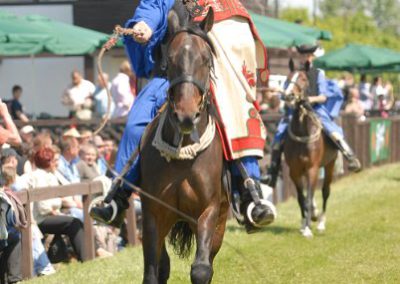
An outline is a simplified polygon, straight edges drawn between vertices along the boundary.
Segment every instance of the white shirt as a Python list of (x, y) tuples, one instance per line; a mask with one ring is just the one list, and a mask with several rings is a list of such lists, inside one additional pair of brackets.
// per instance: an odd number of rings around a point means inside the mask
[(73, 85), (68, 88), (64, 93), (62, 101), (64, 105), (68, 106), (71, 110), (75, 110), (80, 106), (84, 104), (86, 99), (93, 95), (93, 94), (95, 90), (95, 85), (91, 82), (87, 80), (82, 79), (81, 83), (77, 86)]
[(134, 97), (130, 85), (130, 80), (129, 76), (123, 73), (119, 73), (112, 81), (111, 91), (115, 104), (115, 109), (112, 117), (120, 117), (125, 116), (128, 114), (131, 107), (134, 101)]

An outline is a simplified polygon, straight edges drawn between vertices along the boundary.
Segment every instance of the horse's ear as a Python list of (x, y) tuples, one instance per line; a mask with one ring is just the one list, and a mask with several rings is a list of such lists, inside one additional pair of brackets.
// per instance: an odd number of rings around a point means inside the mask
[(212, 29), (214, 22), (214, 12), (212, 8), (210, 7), (208, 12), (206, 16), (202, 22), (200, 24), (200, 28), (207, 33)]
[(179, 30), (180, 26), (180, 22), (178, 14), (173, 10), (172, 9), (168, 15), (168, 31), (169, 35), (173, 35)]

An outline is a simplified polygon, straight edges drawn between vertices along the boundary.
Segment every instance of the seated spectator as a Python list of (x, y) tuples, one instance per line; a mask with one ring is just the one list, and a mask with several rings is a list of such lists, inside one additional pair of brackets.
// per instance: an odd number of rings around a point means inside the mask
[(362, 103), (360, 100), (359, 93), (358, 89), (354, 88), (351, 88), (349, 91), (349, 100), (347, 104), (346, 103), (345, 112), (347, 114), (351, 114), (356, 116), (360, 119), (366, 118), (364, 116), (364, 108)]
[(10, 102), (10, 111), (11, 115), (14, 120), (20, 120), (25, 123), (29, 123), (29, 119), (27, 116), (24, 112), (23, 107), (20, 101), (20, 99), (22, 95), (22, 87), (18, 85), (15, 85), (12, 89), (12, 94), (13, 98)]
[(23, 143), (28, 145), (32, 145), (34, 137), (35, 131), (35, 130), (32, 125), (27, 125), (23, 127), (22, 127), (19, 132)]
[(114, 118), (122, 117), (127, 115), (134, 101), (134, 96), (130, 84), (130, 77), (132, 74), (130, 63), (127, 61), (125, 61), (121, 64), (119, 72), (112, 82), (111, 89), (111, 93), (115, 103), (115, 109), (113, 115)]
[(23, 176), (18, 175), (18, 157), (19, 157), (17, 153), (14, 149), (10, 148), (6, 149), (3, 149), (1, 152), (0, 165), (1, 163), (2, 167), (7, 167), (14, 170), (15, 172), (15, 176), (12, 183), (7, 183), (7, 187), (11, 189), (13, 191), (20, 191), (26, 189), (27, 189), (27, 179)]
[(100, 175), (106, 175), (108, 169), (107, 166), (107, 162), (104, 157), (105, 151), (105, 147), (104, 142), (101, 136), (98, 135), (94, 137), (94, 145), (96, 146), (98, 155), (97, 164), (99, 171)]
[[(83, 207), (82, 200), (81, 196), (70, 196), (62, 198), (62, 212), (66, 214), (79, 219), (83, 222)], [(58, 169), (61, 155), (60, 150), (57, 146), (53, 146), (52, 149), (54, 152), (54, 159), (51, 165), (52, 172), (56, 178), (59, 186), (71, 184), (70, 183)]]
[(1, 185), (0, 190), (0, 283), (15, 283), (22, 281), (21, 262), (21, 245), (20, 234), (15, 227), (16, 223), (15, 217), (12, 206), (8, 200), (4, 192), (5, 188)]
[(65, 179), (71, 183), (80, 183), (80, 177), (76, 165), (79, 160), (78, 154), (79, 152), (79, 144), (78, 140), (74, 137), (66, 137), (61, 143), (61, 150), (62, 154), (59, 163), (58, 170), (65, 178)]
[[(31, 225), (32, 231), (32, 253), (34, 264), (34, 275), (49, 275), (55, 273), (55, 271), (49, 260), (42, 242), (41, 240), (43, 237), (37, 225), (33, 222)], [(16, 181), (16, 172), (15, 167), (8, 165), (3, 165), (2, 170), (6, 188), (11, 188), (12, 190), (12, 186)]]
[(79, 156), (80, 156), (80, 160), (76, 165), (82, 182), (83, 181), (91, 181), (95, 178), (101, 175), (100, 174), (97, 164), (97, 159), (98, 155), (96, 147), (92, 144), (85, 144), (80, 147), (81, 148)]
[(4, 127), (0, 125), (0, 146), (1, 148), (4, 144), (8, 144), (14, 146), (18, 146), (20, 145), (22, 141), (19, 134), (18, 130), (14, 123), (12, 118), (9, 112), (6, 104), (1, 101), (1, 98), (0, 101), (0, 117), (4, 123)]
[[(111, 83), (109, 82), (109, 78), (108, 74), (104, 73), (103, 72), (103, 76), (105, 80), (105, 83), (102, 79), (100, 75), (98, 75), (98, 85), (94, 93), (95, 108), (95, 112), (96, 116), (102, 118), (107, 114), (108, 104), (109, 98), (107, 93), (107, 89), (110, 90), (111, 88)], [(115, 109), (115, 104), (113, 99), (111, 97), (110, 106), (110, 116), (112, 115)]]
[(64, 132), (63, 132), (61, 141), (62, 140), (64, 140), (71, 137), (74, 138), (78, 139), (78, 141), (81, 137), (81, 136), (77, 129), (73, 127), (69, 129), (68, 129)]
[[(79, 219), (72, 217), (63, 215), (60, 210), (62, 205), (62, 200), (58, 198), (36, 202), (35, 201), (33, 208), (33, 216), (43, 234), (67, 235), (70, 241), (79, 261), (83, 261), (84, 245), (83, 223)], [(34, 160), (37, 168), (31, 173), (30, 188), (34, 189), (40, 187), (58, 186), (59, 183), (56, 177), (53, 173), (54, 166), (51, 165), (55, 163), (54, 158), (54, 151), (48, 147), (44, 147), (35, 154)]]
[(80, 136), (79, 140), (80, 144), (85, 144), (94, 142), (93, 141), (93, 132), (90, 130), (85, 129), (80, 132)]
[(35, 168), (35, 165), (33, 159), (34, 159), (34, 155), (37, 151), (43, 147), (50, 147), (53, 145), (53, 141), (51, 137), (48, 133), (42, 132), (41, 131), (33, 140), (33, 144), (31, 149), (28, 149), (28, 151), (26, 154), (28, 159), (25, 163), (24, 168), (24, 174), (32, 172)]
[(83, 79), (82, 75), (77, 71), (73, 71), (71, 75), (72, 80), (72, 84), (66, 90), (62, 97), (62, 103), (69, 108), (70, 112), (70, 118), (75, 117), (86, 120), (92, 118), (91, 106), (92, 108), (92, 97), (95, 90), (95, 87), (93, 83), (87, 80)]

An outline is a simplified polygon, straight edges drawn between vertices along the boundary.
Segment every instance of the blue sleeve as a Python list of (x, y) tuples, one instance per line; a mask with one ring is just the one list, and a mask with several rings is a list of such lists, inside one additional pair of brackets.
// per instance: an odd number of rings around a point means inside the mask
[(140, 21), (144, 21), (153, 31), (153, 35), (147, 44), (142, 44), (135, 42), (131, 36), (125, 36), (124, 41), (125, 47), (135, 72), (138, 77), (144, 77), (149, 78), (154, 66), (153, 52), (163, 39), (167, 30), (168, 14), (170, 10), (173, 7), (175, 0), (142, 0), (136, 10), (134, 15), (125, 25), (125, 27), (130, 28)]
[(327, 96), (329, 95), (327, 91), (327, 82), (323, 71), (319, 70), (318, 75), (318, 81), (317, 79), (318, 85), (318, 95), (322, 95)]

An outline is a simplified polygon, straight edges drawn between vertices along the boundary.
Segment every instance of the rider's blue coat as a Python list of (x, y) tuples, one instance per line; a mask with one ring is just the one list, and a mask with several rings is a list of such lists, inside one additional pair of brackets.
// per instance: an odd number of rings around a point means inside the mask
[[(335, 133), (343, 137), (343, 132), (342, 128), (335, 123), (334, 120), (339, 114), (341, 107), (343, 103), (343, 95), (341, 91), (335, 83), (326, 79), (323, 71), (319, 70), (317, 82), (318, 88), (318, 95), (324, 95), (327, 97), (327, 101), (323, 104), (315, 104), (313, 108), (315, 112), (321, 121), (324, 131), (329, 135)], [(292, 111), (288, 110), (284, 118), (282, 118), (278, 126), (276, 134), (275, 134), (273, 143), (280, 143), (284, 140), (291, 117)]]
[[(134, 70), (137, 76), (149, 78), (154, 67), (153, 52), (162, 41), (167, 31), (167, 17), (169, 10), (173, 7), (175, 0), (142, 0), (137, 8), (133, 17), (126, 22), (126, 27), (131, 27), (136, 23), (142, 21), (146, 22), (153, 31), (152, 39), (146, 44), (140, 44), (134, 41), (132, 37), (125, 37), (124, 40), (126, 51), (131, 61)], [(130, 111), (124, 132), (118, 150), (115, 167), (115, 170), (120, 173), (133, 152), (139, 145), (143, 133), (146, 127), (153, 119), (165, 101), (169, 83), (166, 78), (154, 77), (138, 95)], [(250, 176), (258, 179), (260, 175), (257, 159), (253, 157), (245, 157), (242, 161)], [(138, 158), (126, 177), (133, 183), (137, 183), (140, 174)], [(238, 173), (234, 168), (234, 172)]]

